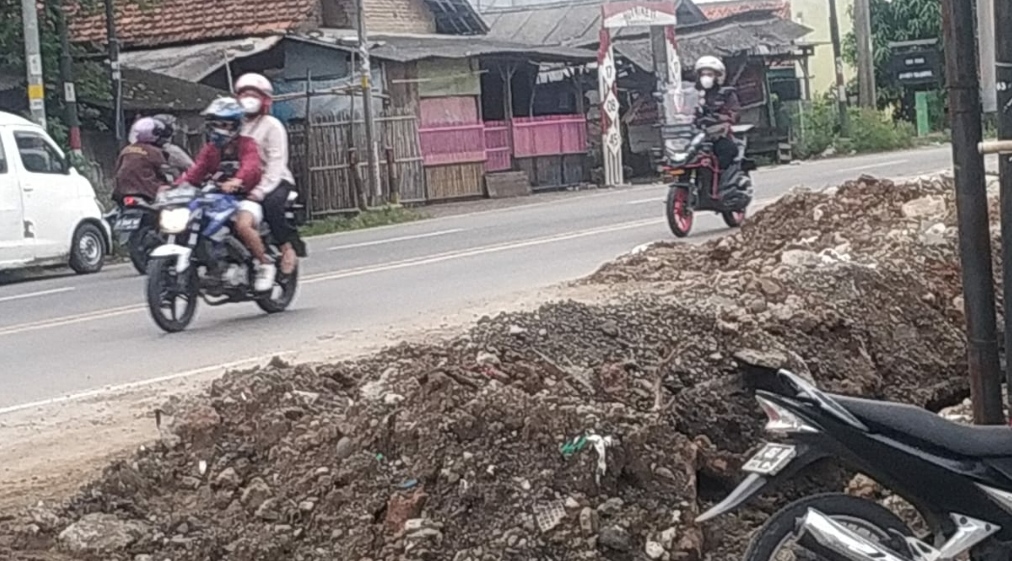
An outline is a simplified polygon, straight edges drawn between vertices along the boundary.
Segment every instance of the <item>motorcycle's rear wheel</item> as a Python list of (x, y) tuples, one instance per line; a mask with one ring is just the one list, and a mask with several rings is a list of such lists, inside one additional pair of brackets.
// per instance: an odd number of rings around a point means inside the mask
[(775, 561), (786, 558), (801, 559), (821, 559), (823, 558), (797, 544), (794, 535), (798, 522), (810, 508), (814, 509), (863, 536), (894, 551), (903, 551), (903, 544), (892, 543), (897, 540), (889, 532), (893, 530), (905, 536), (912, 536), (913, 532), (899, 517), (886, 508), (872, 501), (840, 493), (830, 493), (806, 497), (790, 504), (773, 514), (755, 534), (744, 555), (743, 561)]
[(257, 299), (256, 302), (259, 308), (269, 314), (279, 313), (287, 309), (291, 304), (294, 299), (298, 288), (299, 272), (297, 265), (290, 275), (283, 275), (278, 271), (274, 287), (271, 292)]
[(149, 229), (143, 228), (134, 232), (131, 236), (128, 242), (128, 250), (130, 259), (136, 271), (142, 275), (146, 275), (147, 271), (150, 252), (162, 242), (157, 240), (157, 236)]
[(745, 220), (746, 216), (746, 210), (734, 211), (721, 212), (721, 215), (726, 225), (731, 228), (737, 228), (741, 226)]
[(675, 236), (681, 238), (686, 237), (691, 231), (694, 219), (694, 211), (692, 207), (690, 192), (689, 188), (682, 186), (669, 186), (666, 202), (666, 215), (669, 227)]
[[(180, 278), (175, 268), (175, 258), (158, 257), (149, 259), (148, 268), (147, 300), (150, 314), (155, 323), (163, 330), (170, 333), (180, 332), (186, 329), (194, 317), (199, 296), (194, 267), (189, 267), (183, 274), (185, 278)], [(182, 311), (177, 306), (177, 300), (183, 300)]]

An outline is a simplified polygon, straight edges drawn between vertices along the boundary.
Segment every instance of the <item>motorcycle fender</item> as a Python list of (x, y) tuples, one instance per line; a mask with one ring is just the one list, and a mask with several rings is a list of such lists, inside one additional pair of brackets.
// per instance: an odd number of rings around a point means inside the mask
[(828, 456), (827, 454), (807, 446), (798, 445), (798, 455), (781, 472), (772, 477), (751, 473), (724, 499), (696, 518), (696, 523), (702, 523), (734, 511), (757, 495), (776, 486), (781, 482), (790, 479), (804, 468)]
[(175, 268), (177, 273), (182, 273), (186, 271), (189, 266), (192, 249), (174, 244), (164, 244), (154, 249), (150, 254), (150, 257), (155, 258), (172, 257), (176, 257)]

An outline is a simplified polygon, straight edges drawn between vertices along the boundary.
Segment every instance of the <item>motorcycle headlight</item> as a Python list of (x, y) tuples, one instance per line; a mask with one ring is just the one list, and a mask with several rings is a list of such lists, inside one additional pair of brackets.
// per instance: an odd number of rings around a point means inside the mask
[(189, 223), (190, 213), (189, 208), (178, 208), (162, 210), (160, 214), (160, 226), (162, 231), (169, 234), (177, 234), (184, 231)]

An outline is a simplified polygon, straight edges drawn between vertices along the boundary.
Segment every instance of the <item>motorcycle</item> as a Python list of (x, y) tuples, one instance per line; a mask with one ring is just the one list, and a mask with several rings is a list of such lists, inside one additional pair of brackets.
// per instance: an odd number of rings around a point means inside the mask
[(743, 134), (752, 129), (754, 125), (739, 125), (732, 127), (735, 142), (738, 147), (738, 157), (730, 168), (720, 173), (718, 159), (713, 152), (713, 145), (706, 130), (701, 130), (694, 125), (665, 125), (662, 129), (664, 148), (662, 162), (659, 168), (660, 173), (671, 181), (666, 200), (666, 216), (670, 229), (676, 237), (686, 237), (692, 229), (695, 211), (713, 211), (721, 215), (726, 225), (733, 228), (738, 227), (744, 222), (748, 205), (752, 202), (753, 189), (750, 173), (756, 169), (755, 162), (745, 157), (746, 141)]
[(158, 210), (147, 201), (140, 197), (127, 196), (123, 198), (122, 205), (105, 215), (105, 219), (109, 223), (120, 246), (126, 248), (131, 262), (137, 272), (142, 275), (146, 274), (149, 256), (150, 252), (164, 241), (159, 233), (157, 221)]
[[(233, 233), (231, 227), (232, 220), (237, 211), (238, 198), (219, 191), (216, 178), (200, 189), (184, 186), (160, 194), (156, 206), (159, 210), (160, 229), (168, 241), (152, 251), (148, 269), (147, 299), (149, 310), (155, 323), (166, 332), (180, 332), (189, 325), (195, 314), (198, 298), (213, 306), (231, 303), (253, 301), (264, 311), (270, 314), (282, 312), (292, 304), (298, 284), (298, 267), (288, 276), (279, 272), (272, 291), (257, 294), (253, 289), (255, 263), (251, 253)], [(268, 226), (261, 224), (261, 235), (269, 256), (277, 260), (280, 253), (277, 243), (272, 240)], [(285, 216), (295, 223), (297, 193), (289, 194)], [(176, 303), (182, 300), (181, 309)]]
[(931, 535), (916, 537), (906, 523), (891, 511), (871, 500), (838, 493), (812, 495), (789, 505), (774, 513), (755, 535), (746, 552), (744, 561), (765, 561), (781, 557), (780, 548), (792, 542), (816, 556), (837, 561), (950, 561), (968, 554), (973, 561), (1007, 560), (1012, 554), (1012, 430), (1008, 427), (979, 427), (954, 424), (929, 411), (909, 405), (834, 395), (821, 391), (815, 385), (790, 372), (758, 368), (752, 374), (762, 387), (755, 396), (767, 417), (766, 431), (780, 439), (764, 445), (741, 469), (748, 475), (727, 497), (697, 518), (698, 524), (733, 511), (762, 492), (788, 481), (817, 461), (830, 457), (841, 461), (844, 466), (865, 474), (909, 502), (926, 522)]

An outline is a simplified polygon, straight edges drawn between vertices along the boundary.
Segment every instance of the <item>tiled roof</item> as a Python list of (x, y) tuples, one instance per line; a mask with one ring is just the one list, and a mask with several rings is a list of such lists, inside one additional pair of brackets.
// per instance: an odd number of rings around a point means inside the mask
[[(154, 2), (117, 2), (117, 31), (120, 41), (126, 46), (150, 46), (248, 36), (266, 35), (286, 32), (304, 24), (309, 20), (317, 6), (317, 0), (159, 0)], [(100, 8), (95, 14), (90, 11), (75, 14), (71, 17), (70, 28), (72, 39), (76, 42), (93, 42), (104, 43), (106, 38), (106, 18)]]
[(782, 19), (791, 19), (791, 9), (789, 0), (730, 0), (701, 4), (697, 4), (709, 20), (720, 19), (748, 11), (759, 10), (769, 10)]

